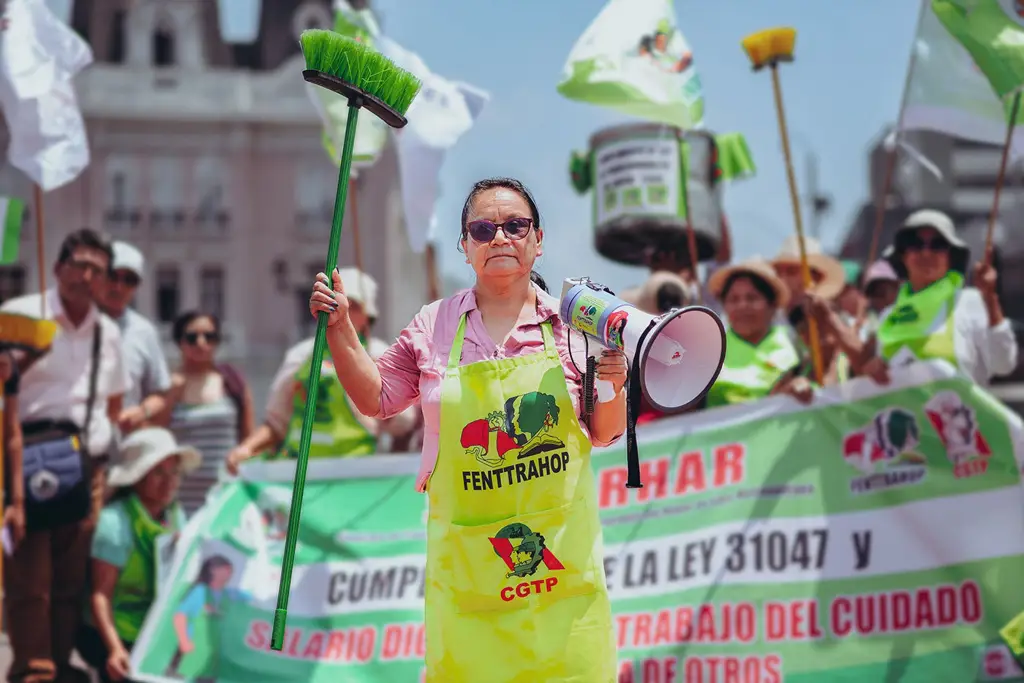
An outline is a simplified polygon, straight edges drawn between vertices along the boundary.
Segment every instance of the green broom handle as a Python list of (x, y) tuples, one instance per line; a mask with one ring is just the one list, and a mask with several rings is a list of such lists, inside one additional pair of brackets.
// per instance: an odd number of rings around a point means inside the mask
[[(319, 312), (316, 334), (311, 361), (313, 370), (310, 374), (307, 387), (305, 412), (303, 420), (291, 501), (288, 526), (272, 632), (271, 649), (278, 651), (282, 650), (285, 630), (292, 574), (301, 515), (301, 509), (307, 471), (313, 423), (316, 411), (316, 400), (324, 352), (326, 347), (327, 313)], [(333, 272), (337, 262), (347, 197), (359, 107), (350, 104), (347, 116), (345, 136), (342, 152), (327, 260), (324, 271), (332, 282), (329, 286), (333, 287)]]

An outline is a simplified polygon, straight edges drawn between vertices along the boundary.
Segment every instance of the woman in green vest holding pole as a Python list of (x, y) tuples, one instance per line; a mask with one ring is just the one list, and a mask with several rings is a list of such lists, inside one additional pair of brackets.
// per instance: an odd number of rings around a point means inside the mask
[(970, 251), (956, 233), (952, 219), (944, 213), (933, 210), (920, 210), (910, 215), (894, 238), (892, 261), (904, 269), (906, 278), (893, 305), (882, 313), (876, 335), (867, 342), (865, 352), (871, 358), (865, 363), (863, 372), (881, 383), (888, 383), (890, 366), (901, 366), (919, 360), (945, 360), (983, 387), (988, 385), (992, 377), (1011, 373), (1017, 365), (1018, 347), (1010, 322), (1003, 314), (997, 291), (997, 271), (987, 258), (974, 267), (973, 287), (964, 286)]
[[(330, 354), (325, 354), (316, 400), (317, 407), (310, 448), (310, 457), (347, 457), (368, 455), (379, 452), (379, 435), (404, 436), (416, 427), (418, 410), (414, 407), (386, 420), (365, 417), (354, 409), (334, 370)], [(227, 456), (228, 473), (236, 474), (241, 463), (261, 453), (280, 452), (289, 457), (296, 457), (307, 397), (306, 390), (312, 369), (311, 361), (314, 339), (309, 337), (288, 350), (270, 388), (264, 422)], [(355, 268), (342, 268), (340, 272), (345, 283), (352, 283), (350, 315), (364, 348), (372, 358), (377, 358), (388, 349), (387, 343), (371, 335), (371, 330), (379, 314), (377, 303), (377, 284), (373, 277)]]
[(807, 378), (793, 375), (790, 371), (801, 365), (801, 356), (792, 330), (786, 326), (773, 324), (780, 310), (785, 310), (789, 302), (789, 290), (770, 265), (762, 259), (756, 258), (717, 270), (708, 281), (709, 290), (722, 304), (727, 321), (726, 357), (718, 379), (707, 395), (707, 408), (750, 402), (775, 394), (788, 394), (805, 403), (812, 398), (812, 388)]
[(156, 595), (159, 538), (178, 533), (185, 525), (185, 515), (177, 501), (177, 493), (182, 475), (197, 468), (202, 457), (193, 447), (178, 445), (169, 430), (153, 427), (135, 431), (121, 445), (121, 462), (110, 469), (108, 481), (114, 492), (111, 500), (101, 511), (92, 543), (91, 590), (89, 605), (79, 634), (77, 649), (88, 664), (97, 670), (101, 681), (127, 681), (130, 675), (130, 652)]

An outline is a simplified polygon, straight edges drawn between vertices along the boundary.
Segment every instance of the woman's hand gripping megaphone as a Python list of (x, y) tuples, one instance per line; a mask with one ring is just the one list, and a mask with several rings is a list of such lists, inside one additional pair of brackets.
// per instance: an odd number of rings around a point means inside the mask
[[(611, 401), (622, 391), (628, 376), (628, 368), (627, 357), (622, 351), (610, 349), (603, 349), (600, 356), (597, 360), (595, 368), (595, 375), (599, 402), (604, 403)], [(610, 391), (607, 389), (610, 384)]]

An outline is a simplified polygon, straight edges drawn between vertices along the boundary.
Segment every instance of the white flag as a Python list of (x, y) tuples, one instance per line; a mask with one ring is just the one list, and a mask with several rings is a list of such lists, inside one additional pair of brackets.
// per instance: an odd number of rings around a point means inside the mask
[(11, 139), (8, 154), (11, 164), (23, 172), (44, 191), (55, 189), (75, 179), (88, 165), (90, 158), (85, 128), (72, 84), (72, 78), (92, 61), (92, 52), (87, 43), (51, 12), (43, 0), (7, 0), (5, 16), (6, 24), (0, 43), (0, 104), (6, 117)]
[(404, 213), (411, 247), (416, 254), (423, 252), (436, 224), (435, 204), (439, 191), (439, 175), (446, 153), (474, 124), (489, 96), (486, 92), (464, 83), (450, 81), (431, 72), (419, 56), (385, 37), (380, 39), (381, 51), (399, 66), (417, 76), (423, 83), (420, 93), (407, 111), (408, 125), (396, 132)]
[[(935, 15), (930, 2), (925, 0), (916, 37), (905, 104), (899, 127), (904, 130), (921, 129), (931, 130), (958, 137), (1002, 146), (1005, 142), (1008, 104), (998, 98), (992, 86), (963, 45), (954, 38)], [(1014, 158), (1024, 152), (1024, 127), (1018, 125), (1012, 138), (1011, 154)]]
[(259, 31), (261, 15), (261, 0), (217, 0), (218, 20), (221, 37), (226, 43), (235, 44), (250, 44), (255, 42), (259, 35)]
[(704, 102), (702, 86), (689, 45), (678, 25), (672, 0), (610, 0), (573, 46), (567, 59), (558, 91), (569, 99), (610, 108), (622, 113), (689, 129), (698, 129), (703, 126)]

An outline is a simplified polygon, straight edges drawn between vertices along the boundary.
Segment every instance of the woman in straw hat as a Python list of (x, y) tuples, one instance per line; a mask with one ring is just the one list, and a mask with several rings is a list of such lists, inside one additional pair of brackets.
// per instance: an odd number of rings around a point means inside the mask
[[(846, 271), (840, 261), (824, 253), (819, 242), (812, 238), (805, 238), (805, 248), (813, 284), (810, 291), (825, 300), (832, 301), (842, 293), (846, 285)], [(784, 242), (779, 252), (770, 263), (778, 276), (785, 284), (789, 292), (789, 309), (802, 303), (805, 289), (798, 241), (795, 236), (790, 236)]]
[(709, 280), (709, 290), (722, 304), (728, 324), (725, 360), (719, 377), (707, 395), (707, 406), (712, 407), (753, 401), (773, 394), (786, 393), (806, 402), (811, 398), (812, 387), (806, 377), (794, 376), (789, 372), (802, 364), (801, 356), (790, 329), (773, 324), (780, 309), (785, 310), (791, 294), (769, 263), (757, 258), (717, 270)]
[(970, 254), (965, 242), (957, 235), (952, 219), (941, 211), (921, 210), (910, 215), (894, 237), (893, 261), (905, 271), (906, 281), (900, 288), (895, 303), (882, 314), (876, 334), (866, 345), (866, 351), (874, 356), (864, 364), (864, 373), (883, 383), (889, 382), (888, 368), (893, 363), (900, 365), (918, 360), (942, 359), (949, 362), (980, 385), (988, 385), (992, 377), (1011, 373), (1016, 368), (1018, 348), (1009, 320), (1005, 318), (998, 298), (996, 269), (986, 259), (976, 265), (974, 271), (974, 287), (965, 287), (965, 276)]
[(130, 652), (156, 595), (157, 581), (157, 541), (162, 536), (179, 532), (185, 525), (185, 515), (177, 501), (177, 493), (182, 474), (196, 469), (202, 460), (199, 452), (192, 447), (179, 445), (170, 431), (163, 428), (153, 427), (138, 430), (125, 439), (121, 447), (121, 462), (110, 469), (108, 481), (114, 492), (111, 500), (101, 511), (92, 543), (91, 583), (92, 587), (89, 604), (78, 638), (78, 650), (87, 663), (97, 670), (102, 681), (124, 681), (130, 676)]

